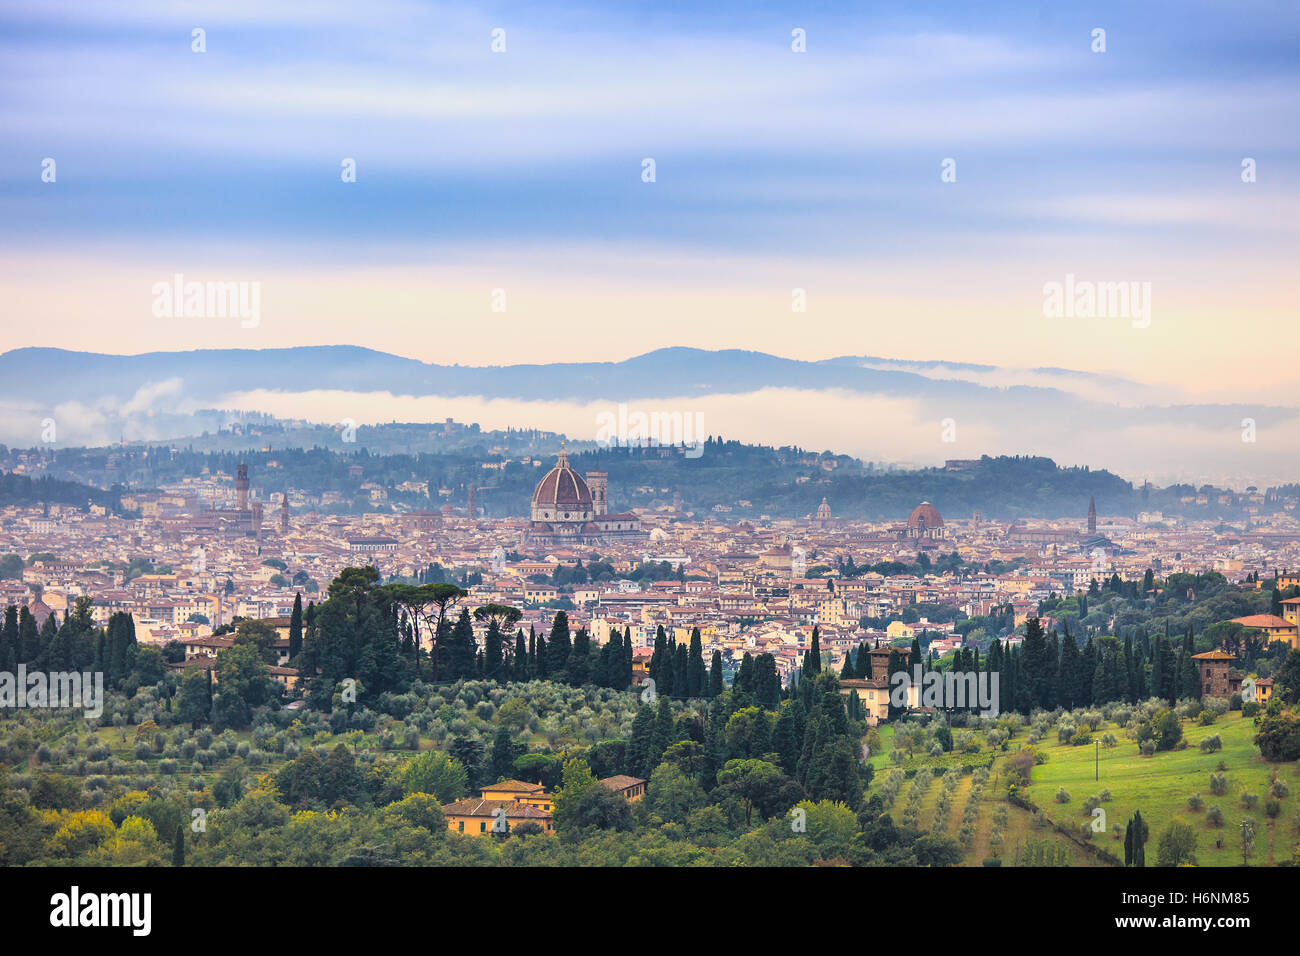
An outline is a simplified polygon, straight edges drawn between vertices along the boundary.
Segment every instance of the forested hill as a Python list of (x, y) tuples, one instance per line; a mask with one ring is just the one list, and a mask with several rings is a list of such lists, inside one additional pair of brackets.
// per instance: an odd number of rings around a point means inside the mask
[(34, 479), (30, 476), (0, 471), (0, 507), (12, 505), (25, 506), (52, 504), (67, 505), (86, 508), (93, 504), (102, 506), (113, 512), (120, 512), (120, 494), (115, 491), (109, 491), (80, 482), (43, 476)]
[[(836, 516), (872, 520), (902, 520), (921, 500), (929, 500), (948, 518), (967, 518), (977, 509), (987, 519), (1084, 516), (1093, 497), (1101, 514), (1132, 515), (1141, 510), (1241, 522), (1246, 518), (1235, 495), (1223, 504), (1212, 488), (1206, 504), (1195, 504), (1196, 488), (1136, 488), (1111, 472), (1063, 467), (1040, 457), (985, 457), (960, 469), (887, 470), (844, 456), (710, 439), (694, 458), (670, 448), (570, 450), (570, 461), (578, 471), (607, 470), (612, 509), (669, 505), (679, 493), (685, 509), (700, 514), (716, 510), (724, 521), (757, 516), (800, 517), (812, 514), (825, 496)], [(338, 510), (359, 511), (394, 508), (464, 507), (470, 483), (483, 514), (493, 517), (524, 516), (537, 481), (554, 464), (551, 455), (504, 457), (476, 445), (442, 453), (380, 454), (353, 447), (227, 452), (140, 446), (25, 452), (29, 471), (37, 469), (60, 480), (136, 490), (202, 474), (232, 475), (239, 461), (248, 462), (253, 488), (275, 495), (287, 487), (313, 494), (338, 491), (346, 502)], [(67, 495), (87, 499), (87, 491), (57, 484), (33, 485), (11, 478), (0, 486), (0, 504), (46, 500), (72, 503)], [(1282, 495), (1271, 491), (1258, 511), (1263, 515), (1282, 507)], [(372, 483), (386, 490), (386, 501), (377, 507), (363, 487)], [(429, 493), (409, 490), (411, 482), (428, 482)], [(0, 466), (15, 454), (0, 447)]]

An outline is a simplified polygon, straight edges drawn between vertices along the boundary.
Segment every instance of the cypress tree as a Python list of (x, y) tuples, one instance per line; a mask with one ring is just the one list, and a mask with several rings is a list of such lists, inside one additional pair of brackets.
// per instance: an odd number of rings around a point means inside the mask
[(693, 698), (697, 698), (705, 696), (707, 681), (707, 676), (702, 654), (702, 641), (700, 632), (698, 627), (692, 629), (689, 646), (686, 678), (687, 696)]
[(183, 867), (185, 864), (185, 848), (184, 825), (178, 825), (175, 832), (173, 844), (172, 865), (175, 867)]
[(16, 605), (11, 604), (6, 607), (3, 626), (0, 630), (0, 669), (10, 673), (16, 670), (20, 645), (18, 621), (18, 610)]
[(659, 625), (656, 630), (652, 655), (649, 666), (649, 676), (656, 687), (662, 687), (665, 682), (663, 672), (667, 655), (667, 641), (663, 626)]
[(623, 668), (619, 684), (617, 685), (618, 689), (625, 689), (633, 686), (633, 670), (634, 656), (630, 628), (625, 627), (623, 638)]
[(811, 645), (805, 666), (805, 676), (814, 676), (821, 672), (821, 658), (819, 642), (819, 628), (815, 625), (813, 631)]
[(303, 609), (301, 597), (301, 593), (296, 593), (290, 620), (289, 635), (289, 658), (291, 662), (297, 659), (302, 649), (303, 625)]
[(670, 701), (667, 696), (660, 695), (650, 738), (650, 744), (646, 761), (647, 773), (642, 775), (648, 779), (653, 771), (658, 766), (665, 751), (674, 741), (674, 725)]
[(527, 680), (531, 654), (528, 646), (523, 635), (522, 629), (517, 630), (512, 666), (513, 680), (520, 682)]
[(1174, 669), (1169, 684), (1169, 693), (1168, 702), (1171, 707), (1175, 706), (1183, 689), (1183, 676), (1186, 663), (1187, 653), (1186, 642), (1180, 645)]
[(714, 650), (712, 654), (709, 675), (709, 688), (708, 697), (713, 698), (720, 697), (724, 690), (724, 685), (722, 661), (720, 651)]
[(733, 680), (733, 688), (752, 695), (754, 691), (754, 663), (751, 653), (747, 652), (743, 655), (741, 663)]
[(484, 676), (491, 680), (502, 680), (501, 670), (504, 662), (504, 657), (501, 632), (497, 621), (493, 619), (489, 624), (485, 639), (484, 663), (483, 672)]
[(770, 710), (775, 710), (780, 700), (780, 678), (776, 668), (775, 657), (770, 653), (765, 652), (753, 660), (753, 691), (758, 705)]
[(1184, 644), (1183, 667), (1181, 673), (1182, 695), (1187, 698), (1198, 699), (1202, 696), (1198, 672), (1194, 658), (1195, 650), (1194, 639), (1189, 625)]
[(548, 642), (548, 668), (554, 673), (558, 674), (563, 672), (567, 665), (572, 649), (571, 639), (567, 614), (562, 610), (557, 612), (553, 621)]
[(649, 766), (656, 715), (653, 708), (642, 704), (638, 709), (633, 721), (627, 753), (627, 761), (631, 775), (648, 779), (654, 768)]
[(689, 697), (689, 667), (688, 660), (689, 656), (686, 644), (677, 644), (674, 659), (673, 695), (679, 697)]

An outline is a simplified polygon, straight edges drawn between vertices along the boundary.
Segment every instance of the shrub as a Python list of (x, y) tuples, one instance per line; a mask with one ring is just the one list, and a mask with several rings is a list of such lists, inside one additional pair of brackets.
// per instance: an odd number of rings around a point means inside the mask
[(1274, 819), (1279, 816), (1281, 809), (1281, 804), (1279, 800), (1275, 799), (1268, 799), (1265, 804), (1265, 813), (1270, 819)]
[(1168, 709), (1162, 708), (1152, 715), (1150, 719), (1137, 728), (1137, 740), (1144, 754), (1148, 753), (1145, 746), (1148, 741), (1153, 743), (1153, 751), (1166, 751), (1174, 749), (1182, 740), (1182, 729), (1181, 722), (1177, 713)]
[(1257, 805), (1259, 801), (1258, 795), (1243, 790), (1240, 795), (1240, 800), (1244, 808), (1248, 810), (1253, 810)]
[(1224, 816), (1222, 811), (1219, 806), (1215, 805), (1210, 807), (1206, 815), (1207, 823), (1216, 827), (1222, 827), (1224, 820)]
[(1228, 784), (1226, 774), (1219, 772), (1210, 774), (1210, 790), (1213, 795), (1219, 796), (1226, 795), (1228, 788)]
[(1259, 748), (1264, 759), (1271, 762), (1295, 760), (1300, 757), (1300, 716), (1291, 711), (1284, 711), (1277, 714), (1264, 717), (1259, 726), (1259, 731), (1254, 738), (1254, 742)]
[(1069, 794), (1064, 787), (1059, 787), (1055, 796), (1056, 802), (1063, 804), (1068, 803), (1071, 799)]
[(1204, 801), (1199, 793), (1188, 797), (1187, 802), (1188, 808), (1193, 812), (1198, 812), (1204, 807)]

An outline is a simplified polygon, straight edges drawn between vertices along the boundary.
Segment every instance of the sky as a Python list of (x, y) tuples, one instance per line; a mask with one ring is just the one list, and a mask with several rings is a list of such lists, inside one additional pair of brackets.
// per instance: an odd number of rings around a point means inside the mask
[[(1294, 402), (1300, 361), (1295, 265), (1300, 245), (1300, 6), (1292, 2), (1013, 2), (449, 4), (396, 0), (345, 3), (5, 0), (0, 26), (0, 347), (49, 346), (114, 352), (357, 343), (427, 361), (473, 365), (621, 359), (668, 345), (755, 349), (804, 360), (846, 355), (1079, 369), (1176, 389), (1191, 400)], [(229, 317), (159, 317), (154, 288), (179, 273), (188, 281), (259, 283), (261, 312), (253, 328)], [(1045, 285), (1067, 278), (1151, 289), (1147, 317), (1045, 315)], [(354, 159), (356, 182), (340, 173)]]

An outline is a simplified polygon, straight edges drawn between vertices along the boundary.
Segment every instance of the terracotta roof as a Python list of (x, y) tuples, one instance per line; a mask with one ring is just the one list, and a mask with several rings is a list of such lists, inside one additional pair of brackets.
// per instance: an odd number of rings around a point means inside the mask
[(624, 790), (634, 786), (647, 783), (644, 779), (634, 777), (620, 774), (601, 779), (599, 782), (610, 789), (618, 791)]
[(1266, 628), (1291, 627), (1295, 626), (1283, 618), (1270, 614), (1257, 614), (1234, 619), (1230, 622), (1241, 624), (1248, 627)]
[(875, 690), (884, 689), (889, 686), (889, 682), (883, 678), (863, 679), (857, 678), (839, 679), (839, 687), (853, 690), (860, 689), (871, 689)]
[(453, 802), (443, 806), (442, 810), (445, 815), (470, 816), (494, 816), (497, 809), (502, 808), (509, 808), (516, 805), (511, 801), (495, 801), (485, 800), (480, 797), (475, 797)]
[(1192, 658), (1196, 660), (1220, 660), (1227, 661), (1237, 659), (1232, 655), (1227, 653), (1217, 648), (1210, 651), (1193, 655)]
[(461, 800), (442, 806), (443, 814), (449, 816), (496, 817), (498, 810), (505, 810), (504, 816), (508, 819), (550, 819), (553, 814), (532, 806), (522, 806), (510, 801), (485, 800), (480, 797)]
[(506, 816), (509, 819), (517, 819), (521, 818), (525, 819), (548, 820), (552, 818), (552, 814), (535, 806), (527, 805), (523, 805), (507, 811)]
[(482, 791), (490, 791), (495, 792), (499, 791), (506, 792), (533, 793), (545, 789), (541, 784), (537, 784), (511, 779), (482, 787)]

